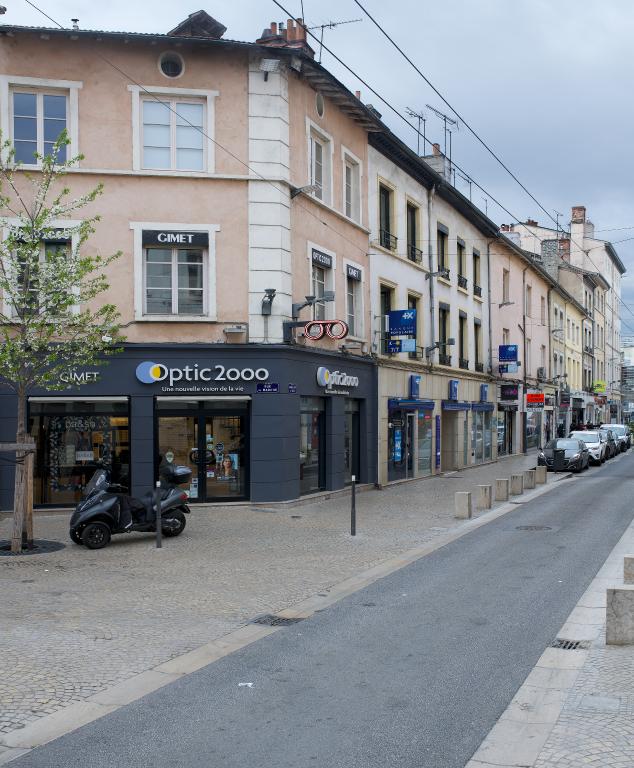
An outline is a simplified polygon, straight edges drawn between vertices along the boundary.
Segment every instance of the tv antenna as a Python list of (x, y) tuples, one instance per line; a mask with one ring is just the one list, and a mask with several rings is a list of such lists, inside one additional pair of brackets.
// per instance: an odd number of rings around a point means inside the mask
[(423, 126), (423, 152), (425, 152), (426, 137), (425, 133), (426, 123), (427, 118), (423, 112), (417, 112), (407, 106), (406, 111), (409, 116), (417, 119), (418, 123), (417, 148), (417, 153), (420, 157), (420, 152), (421, 122)]
[(322, 58), (323, 44), (324, 31), (326, 28), (331, 29), (341, 25), (362, 22), (362, 17), (357, 19), (337, 21), (332, 21), (319, 25), (308, 27), (309, 30), (316, 29), (321, 29), (320, 38), (320, 43), (318, 63), (321, 63)]
[(449, 152), (448, 157), (451, 165), (452, 147), (452, 130), (447, 126), (455, 126), (456, 131), (458, 129), (459, 125), (458, 121), (445, 114), (431, 105), (427, 104), (427, 108), (431, 109), (444, 123), (444, 153), (447, 157), (447, 134), (449, 134)]
[(458, 173), (458, 176), (469, 185), (469, 199), (471, 202), (472, 198), (472, 182), (471, 178), (461, 173)]

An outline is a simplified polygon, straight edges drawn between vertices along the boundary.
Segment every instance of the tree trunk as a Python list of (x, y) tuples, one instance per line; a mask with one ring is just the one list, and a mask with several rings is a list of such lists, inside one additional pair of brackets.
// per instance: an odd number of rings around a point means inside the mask
[[(14, 512), (11, 550), (13, 554), (22, 552), (23, 532), (26, 521), (27, 484), (27, 463), (25, 451), (17, 451), (14, 492)], [(19, 387), (17, 393), (18, 402), (17, 413), (17, 427), (16, 442), (23, 443), (27, 441), (26, 428), (26, 393), (25, 388)], [(28, 532), (25, 538), (28, 538)]]

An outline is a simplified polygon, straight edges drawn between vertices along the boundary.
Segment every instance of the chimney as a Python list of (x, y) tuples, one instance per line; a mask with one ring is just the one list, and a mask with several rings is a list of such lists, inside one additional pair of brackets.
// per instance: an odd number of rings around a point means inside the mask
[(500, 231), (503, 232), (509, 232), (512, 230), (511, 229), (510, 225), (506, 224), (501, 224), (500, 227)]
[(557, 241), (558, 247), (558, 252), (560, 257), (566, 262), (570, 262), (570, 239), (566, 238), (562, 238)]
[(440, 144), (438, 143), (433, 143), (432, 145), (433, 155), (436, 156), (441, 156)]
[(286, 28), (284, 22), (276, 23), (272, 22), (269, 27), (264, 30), (260, 38), (256, 40), (256, 44), (272, 47), (284, 48), (298, 50), (304, 53), (311, 58), (314, 58), (314, 51), (307, 42), (306, 29), (302, 18), (294, 19), (287, 19)]
[(356, 92), (355, 90), (355, 95), (358, 100), (361, 100), (361, 91), (357, 90)]
[(584, 223), (586, 216), (586, 210), (585, 206), (573, 206), (572, 209), (571, 223)]
[(535, 220), (528, 218), (527, 219), (525, 223), (527, 224), (525, 225), (536, 227), (538, 226), (538, 222)]

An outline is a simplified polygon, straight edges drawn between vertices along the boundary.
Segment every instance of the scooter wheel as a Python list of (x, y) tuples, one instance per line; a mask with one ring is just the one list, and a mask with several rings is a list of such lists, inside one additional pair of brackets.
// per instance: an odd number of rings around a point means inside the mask
[(69, 534), (71, 539), (74, 543), (78, 545), (82, 545), (83, 544), (82, 539), (80, 534), (77, 530), (73, 529), (74, 530), (70, 530)]
[(162, 522), (162, 534), (167, 537), (174, 537), (180, 535), (185, 528), (186, 524), (185, 514), (178, 510), (173, 511), (169, 516), (164, 518)]
[(89, 523), (82, 533), (81, 539), (83, 544), (89, 549), (93, 550), (103, 548), (109, 544), (111, 536), (111, 532), (109, 526), (105, 523), (101, 522)]

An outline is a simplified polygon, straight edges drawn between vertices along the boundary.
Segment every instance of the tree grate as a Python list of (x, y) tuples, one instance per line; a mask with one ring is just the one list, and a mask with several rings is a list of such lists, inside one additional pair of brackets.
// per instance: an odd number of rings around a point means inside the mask
[(62, 542), (49, 540), (34, 540), (32, 549), (24, 549), (19, 553), (13, 554), (11, 551), (11, 541), (5, 540), (0, 540), (0, 557), (3, 556), (25, 556), (41, 554), (45, 554), (63, 549), (66, 545)]
[(588, 641), (571, 640), (563, 638), (556, 638), (552, 643), (550, 647), (563, 650), (583, 650), (588, 648)]
[(279, 616), (271, 614), (266, 614), (253, 618), (250, 623), (268, 626), (288, 626), (305, 620), (301, 617), (296, 617), (292, 618)]

